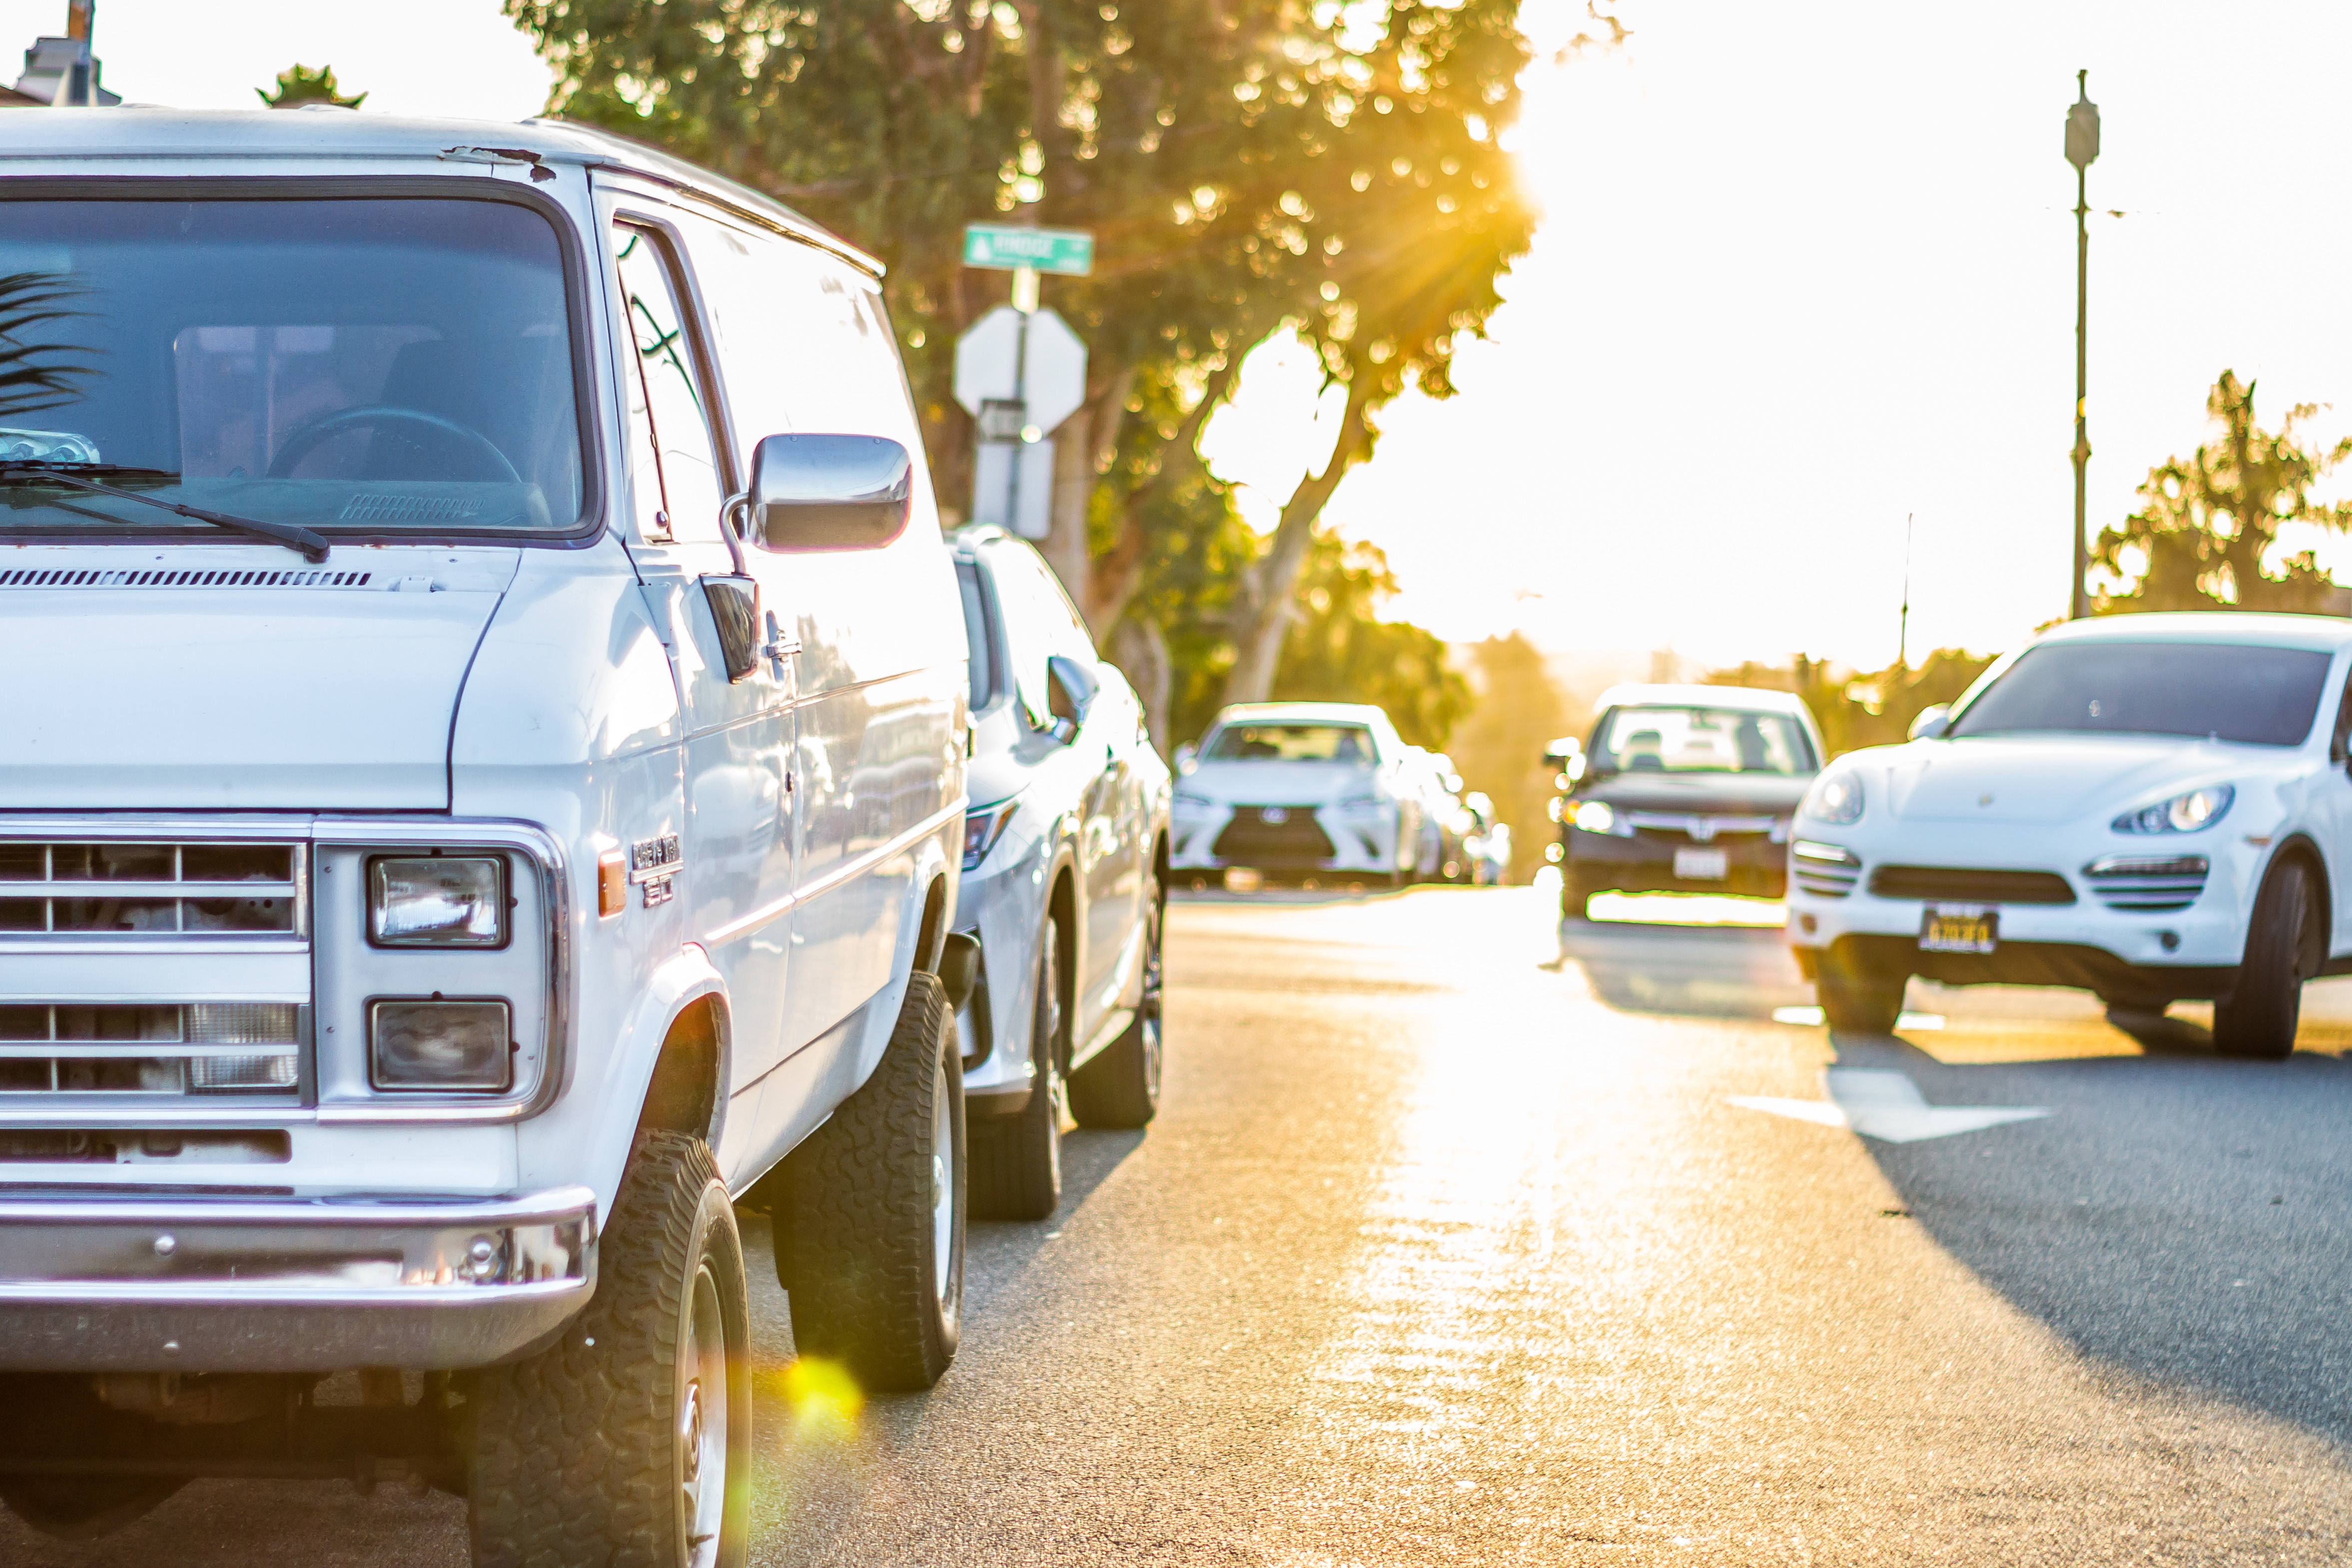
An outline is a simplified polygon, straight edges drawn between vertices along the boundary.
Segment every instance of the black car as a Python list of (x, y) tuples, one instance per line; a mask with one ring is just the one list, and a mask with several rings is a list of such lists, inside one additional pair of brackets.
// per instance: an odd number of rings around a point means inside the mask
[(1711, 893), (1777, 898), (1785, 894), (1788, 829), (1796, 806), (1822, 762), (1822, 745), (1810, 715), (1790, 694), (1747, 688), (1690, 685), (1628, 685), (1605, 692), (1591, 733), (1580, 749), (1564, 758), (1570, 791), (1560, 800), (1563, 916), (1580, 919), (1592, 894), (1609, 891)]

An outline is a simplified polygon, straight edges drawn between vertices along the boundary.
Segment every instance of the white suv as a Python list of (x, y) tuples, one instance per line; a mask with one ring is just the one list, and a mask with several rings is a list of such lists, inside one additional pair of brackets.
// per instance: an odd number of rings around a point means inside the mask
[(2066, 624), (1996, 664), (1949, 710), (1924, 714), (1911, 743), (1854, 752), (1829, 765), (1801, 804), (1790, 852), (1790, 938), (1833, 1028), (1880, 1032), (1894, 1026), (1910, 975), (1952, 983), (2048, 984), (2088, 988), (2116, 1008), (2146, 1010), (2191, 998), (2216, 1001), (2214, 1043), (2226, 1055), (2277, 1059), (2292, 1051), (2304, 980), (2352, 967), (2352, 921), (2334, 915), (2352, 869), (2351, 623), (2331, 618), (2238, 613), (2134, 615)]
[(752, 1364), (735, 1202), (772, 1210), (799, 1351), (838, 1357), (869, 1388), (929, 1385), (956, 1350), (962, 1290), (963, 1104), (947, 971), (971, 967), (950, 931), (964, 831), (965, 660), (958, 599), (874, 262), (758, 195), (625, 142), (568, 126), (437, 123), (349, 115), (63, 110), (0, 115), (0, 274), (44, 307), (0, 327), (15, 383), (0, 418), (0, 1497), (39, 1529), (89, 1534), (204, 1474), (403, 1474), (466, 1493), (483, 1560), (744, 1561)]

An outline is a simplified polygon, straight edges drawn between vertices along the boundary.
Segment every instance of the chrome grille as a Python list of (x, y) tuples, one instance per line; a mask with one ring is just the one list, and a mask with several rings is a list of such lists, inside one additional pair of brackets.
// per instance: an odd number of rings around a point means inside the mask
[(1859, 859), (1839, 846), (1800, 840), (1793, 845), (1789, 863), (1790, 874), (1799, 890), (1823, 897), (1844, 897), (1851, 894), (1857, 883), (1862, 871)]
[(292, 1093), (298, 1087), (301, 1009), (297, 1004), (270, 1002), (102, 1003), (15, 1001), (0, 1005), (0, 1094), (112, 1094)]
[(1717, 837), (1771, 833), (1780, 824), (1780, 820), (1770, 815), (1713, 815), (1642, 810), (1625, 810), (1624, 819), (1637, 833), (1677, 835), (1699, 843), (1712, 843)]
[(314, 570), (18, 569), (0, 570), (0, 588), (34, 589), (197, 588), (358, 588), (367, 586), (373, 574), (366, 571)]
[(2105, 857), (2084, 867), (2084, 874), (2098, 900), (2108, 909), (2128, 913), (2168, 913), (2187, 908), (2202, 893), (2210, 869), (2206, 856), (2192, 855), (2171, 857)]
[(25, 937), (116, 938), (299, 935), (305, 930), (302, 865), (299, 846), (282, 842), (0, 841), (0, 940)]

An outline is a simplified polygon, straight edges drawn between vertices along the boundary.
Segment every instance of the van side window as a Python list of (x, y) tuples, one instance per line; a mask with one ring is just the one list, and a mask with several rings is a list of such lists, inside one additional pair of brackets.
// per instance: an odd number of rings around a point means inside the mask
[(682, 296), (663, 246), (649, 230), (616, 225), (614, 236), (628, 341), (636, 353), (624, 370), (632, 439), (631, 465), (642, 537), (717, 543), (723, 497), (704, 388), (679, 301)]

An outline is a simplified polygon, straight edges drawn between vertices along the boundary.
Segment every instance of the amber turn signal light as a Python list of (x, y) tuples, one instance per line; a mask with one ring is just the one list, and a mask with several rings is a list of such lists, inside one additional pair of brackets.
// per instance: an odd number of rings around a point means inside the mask
[(598, 860), (598, 904), (600, 916), (609, 917), (620, 914), (625, 907), (628, 885), (626, 860), (622, 851), (614, 850), (603, 852)]

